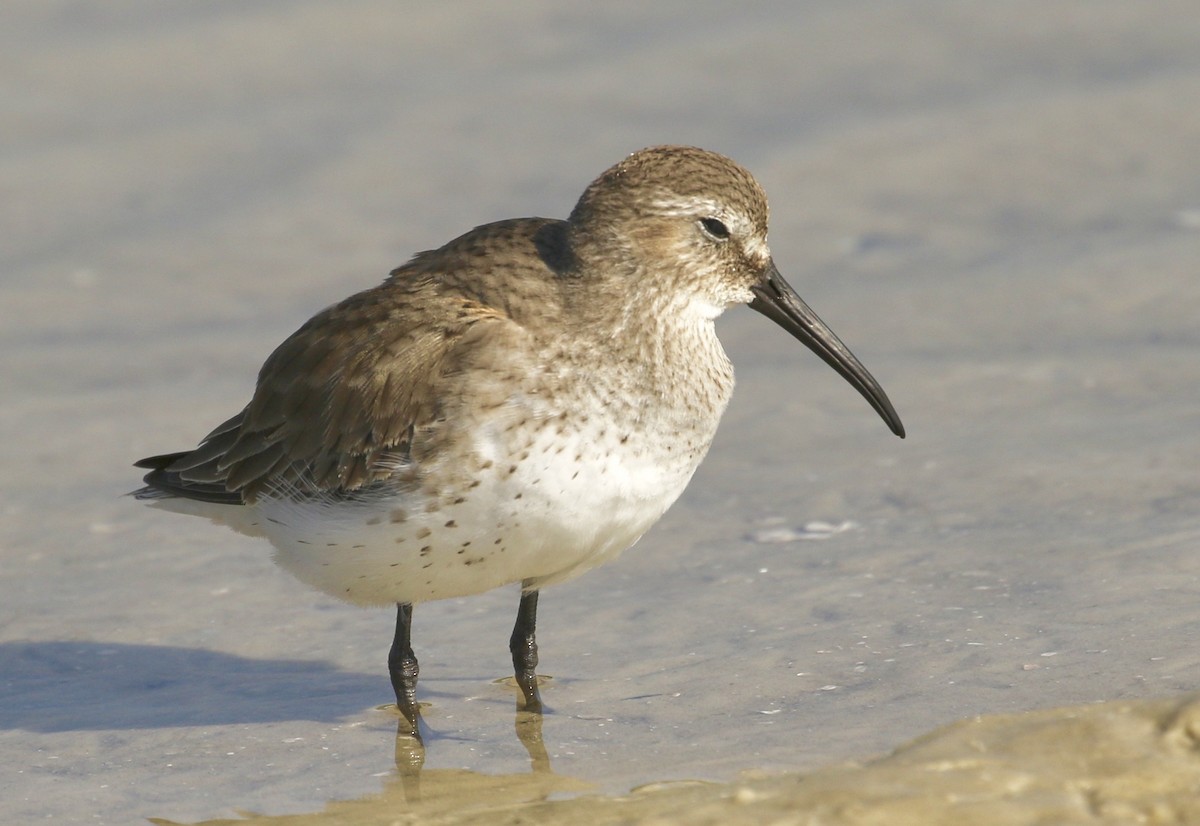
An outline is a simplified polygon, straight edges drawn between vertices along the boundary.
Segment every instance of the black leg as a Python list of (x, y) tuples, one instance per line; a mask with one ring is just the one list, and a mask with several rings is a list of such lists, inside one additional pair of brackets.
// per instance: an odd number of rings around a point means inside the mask
[(397, 706), (411, 728), (411, 735), (419, 740), (419, 713), (415, 695), (419, 670), (417, 660), (411, 647), (411, 635), (412, 603), (398, 603), (395, 635), (388, 659), (389, 671), (397, 702)]
[(516, 681), (524, 696), (524, 711), (541, 713), (542, 707), (537, 684), (536, 667), (538, 663), (538, 655), (535, 633), (538, 590), (522, 591), (518, 613), (510, 641), (510, 649), (512, 656)]

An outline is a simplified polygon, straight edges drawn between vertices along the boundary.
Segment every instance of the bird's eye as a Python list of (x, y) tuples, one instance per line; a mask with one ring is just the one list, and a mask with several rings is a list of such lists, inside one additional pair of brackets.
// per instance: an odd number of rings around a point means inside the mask
[(711, 238), (718, 241), (724, 241), (729, 239), (730, 235), (729, 229), (723, 222), (718, 219), (709, 217), (700, 219), (699, 223), (703, 231)]

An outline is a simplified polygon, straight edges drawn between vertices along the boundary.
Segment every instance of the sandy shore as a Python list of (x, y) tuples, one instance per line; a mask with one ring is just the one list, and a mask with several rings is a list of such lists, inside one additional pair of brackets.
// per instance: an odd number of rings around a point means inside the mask
[(549, 773), (491, 776), (450, 769), (415, 777), (402, 771), (384, 785), (383, 792), (359, 800), (333, 802), (322, 812), (309, 815), (247, 816), (232, 820), (206, 821), (204, 825), (297, 826), (324, 824), (489, 824), (495, 826), (545, 824), (764, 824), (826, 824), (830, 826), (931, 826), (1036, 824), (1175, 824), (1200, 822), (1200, 703), (1192, 699), (1116, 703), (972, 719), (940, 729), (874, 761), (831, 766), (807, 775), (747, 773), (732, 783), (648, 784), (623, 797), (584, 795), (551, 800), (551, 795), (579, 794), (580, 784)]

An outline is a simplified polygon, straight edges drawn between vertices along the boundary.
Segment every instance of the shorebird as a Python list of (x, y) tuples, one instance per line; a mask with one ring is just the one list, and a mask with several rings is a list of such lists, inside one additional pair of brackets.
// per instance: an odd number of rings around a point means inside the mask
[(535, 627), (539, 591), (610, 560), (635, 543), (681, 494), (706, 453), (733, 388), (733, 369), (715, 333), (714, 321), (727, 307), (747, 303), (807, 346), (858, 390), (899, 437), (905, 430), (889, 399), (870, 373), (781, 277), (767, 245), (768, 199), (751, 174), (726, 157), (696, 147), (662, 146), (638, 150), (589, 184), (567, 219), (523, 218), (482, 225), (435, 250), (418, 253), (383, 282), (320, 312), (284, 341), (264, 362), (250, 404), (208, 434), (194, 450), (149, 457), (135, 464), (150, 470), (136, 496), (170, 510), (205, 516), (272, 543), (277, 563), (304, 582), (352, 604), (397, 606), (397, 623), (387, 664), (399, 708), (418, 739), (417, 658), (411, 647), (412, 605), (522, 583), (521, 597), (509, 647), (525, 710), (540, 712)]

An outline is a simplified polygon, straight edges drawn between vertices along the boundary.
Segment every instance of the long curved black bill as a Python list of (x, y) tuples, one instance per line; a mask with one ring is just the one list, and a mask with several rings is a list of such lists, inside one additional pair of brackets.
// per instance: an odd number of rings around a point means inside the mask
[(771, 262), (762, 282), (751, 289), (755, 296), (748, 306), (774, 321), (815, 353), (858, 390), (884, 420), (894, 434), (904, 439), (905, 429), (899, 417), (881, 386), (854, 355), (789, 285)]

